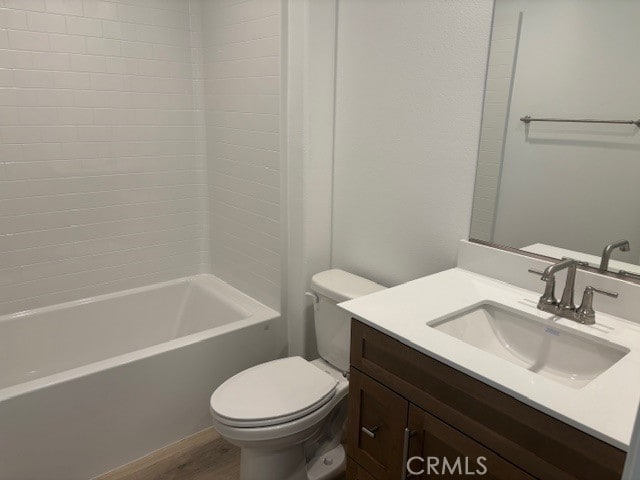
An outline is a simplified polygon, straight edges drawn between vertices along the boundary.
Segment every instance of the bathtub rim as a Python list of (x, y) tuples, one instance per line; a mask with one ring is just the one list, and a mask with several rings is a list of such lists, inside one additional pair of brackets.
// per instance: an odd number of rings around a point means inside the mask
[(173, 339), (154, 345), (97, 361), (0, 389), (0, 402), (8, 400), (56, 385), (65, 383), (103, 371), (164, 353), (168, 351), (183, 348), (206, 340), (213, 337), (244, 328), (262, 323), (266, 324), (281, 317), (280, 313), (242, 292), (213, 274), (202, 273), (161, 282), (153, 284), (100, 295), (0, 316), (0, 323), (31, 315), (45, 313), (106, 300), (126, 295), (130, 295), (177, 284), (201, 281), (212, 280), (231, 293), (233, 299), (244, 303), (237, 306), (243, 310), (249, 312), (248, 317), (222, 325)]
[(270, 309), (255, 299), (249, 296), (213, 274), (205, 273), (201, 273), (155, 283), (83, 298), (35, 308), (28, 310), (24, 310), (0, 315), (0, 323), (31, 315), (52, 312), (68, 308), (76, 307), (123, 296), (132, 295), (149, 291), (182, 283), (191, 283), (198, 280), (213, 280), (220, 284), (224, 288), (228, 288), (241, 299), (253, 304), (257, 304), (268, 309)]

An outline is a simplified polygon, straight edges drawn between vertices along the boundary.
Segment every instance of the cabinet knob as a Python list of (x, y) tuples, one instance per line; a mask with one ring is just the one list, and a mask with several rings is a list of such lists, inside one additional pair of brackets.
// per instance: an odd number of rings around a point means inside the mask
[(370, 429), (367, 428), (363, 426), (362, 428), (361, 426), (361, 431), (371, 438), (376, 438), (376, 433), (379, 429), (379, 426), (375, 426)]

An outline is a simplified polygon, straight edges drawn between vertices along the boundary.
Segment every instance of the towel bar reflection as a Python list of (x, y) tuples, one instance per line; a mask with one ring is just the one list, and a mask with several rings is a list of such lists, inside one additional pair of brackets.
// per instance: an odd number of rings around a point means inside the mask
[(611, 124), (634, 125), (640, 128), (640, 119), (636, 120), (608, 120), (586, 119), (570, 119), (548, 118), (536, 118), (529, 116), (523, 116), (520, 120), (526, 124), (533, 122), (549, 122), (572, 123), (588, 123), (607, 124)]

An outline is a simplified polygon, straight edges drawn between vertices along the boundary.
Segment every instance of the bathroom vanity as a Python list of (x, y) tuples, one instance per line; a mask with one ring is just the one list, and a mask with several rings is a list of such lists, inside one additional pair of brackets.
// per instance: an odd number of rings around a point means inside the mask
[[(406, 461), (412, 457), (447, 457), (461, 478), (467, 473), (482, 473), (486, 466), (486, 478), (510, 480), (529, 479), (620, 479), (624, 463), (625, 452), (537, 410), (520, 401), (405, 345), (390, 337), (354, 319), (352, 326), (352, 344), (348, 438), (348, 480), (419, 478), (406, 471)], [(414, 460), (412, 470), (427, 469), (426, 461)], [(433, 471), (442, 471), (441, 459)], [(461, 460), (459, 467), (454, 464), (459, 456)], [(479, 457), (487, 460), (478, 462)]]
[[(581, 325), (536, 309), (539, 293), (463, 269), (455, 268), (340, 305), (352, 315), (347, 479), (352, 480), (393, 480), (409, 478), (470, 478), (567, 480), (571, 479), (616, 480), (621, 478), (640, 393), (637, 376), (640, 329), (637, 323), (599, 311), (595, 325)], [(592, 278), (579, 277), (580, 288)], [(528, 263), (532, 260), (515, 256), (516, 261)]]

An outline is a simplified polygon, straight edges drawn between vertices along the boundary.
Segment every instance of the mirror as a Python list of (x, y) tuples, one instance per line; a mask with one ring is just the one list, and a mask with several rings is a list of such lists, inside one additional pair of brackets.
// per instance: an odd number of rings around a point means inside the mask
[[(630, 252), (614, 249), (608, 270), (632, 272), (626, 277), (640, 281), (640, 57), (637, 28), (640, 23), (640, 3), (636, 0), (496, 0), (488, 65), (470, 239), (554, 258), (573, 257), (598, 268), (604, 245), (623, 239), (630, 241)], [(595, 120), (599, 122), (577, 122), (573, 120)]]

